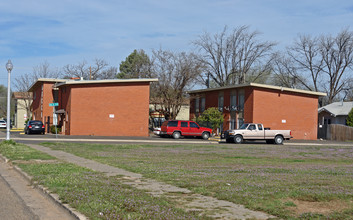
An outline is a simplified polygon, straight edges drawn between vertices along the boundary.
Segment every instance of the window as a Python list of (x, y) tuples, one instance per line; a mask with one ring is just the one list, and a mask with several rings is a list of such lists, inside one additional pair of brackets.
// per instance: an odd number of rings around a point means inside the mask
[(153, 118), (153, 123), (154, 127), (161, 127), (162, 123), (164, 123), (165, 119), (166, 118), (159, 117), (157, 118)]
[(249, 130), (256, 130), (255, 124), (254, 126), (253, 124), (249, 126), (248, 129)]
[(199, 126), (194, 122), (190, 122), (190, 127), (193, 128), (199, 128)]
[(239, 97), (239, 110), (243, 110), (244, 108), (244, 103), (245, 99), (244, 90), (242, 90), (244, 89), (240, 90), (238, 95)]
[(218, 107), (219, 111), (223, 112), (224, 100), (224, 98), (223, 93), (220, 93), (218, 97)]
[(188, 127), (188, 122), (181, 122), (181, 127)]
[(178, 121), (169, 121), (168, 124), (169, 127), (177, 127), (178, 125)]
[(199, 100), (200, 102), (199, 98), (196, 98), (195, 101), (195, 112), (198, 113), (199, 111)]
[(263, 130), (263, 128), (261, 124), (258, 124), (258, 130)]
[(248, 125), (249, 124), (244, 124), (244, 119), (243, 118), (239, 118), (238, 121), (238, 125), (239, 129), (245, 129)]
[(232, 91), (230, 95), (230, 111), (236, 111), (237, 104), (237, 100), (236, 91)]
[(232, 111), (234, 112), (231, 112), (230, 116), (231, 116), (229, 127), (231, 130), (236, 129), (236, 112)]
[(202, 97), (201, 100), (201, 112), (204, 112), (205, 110), (205, 97)]

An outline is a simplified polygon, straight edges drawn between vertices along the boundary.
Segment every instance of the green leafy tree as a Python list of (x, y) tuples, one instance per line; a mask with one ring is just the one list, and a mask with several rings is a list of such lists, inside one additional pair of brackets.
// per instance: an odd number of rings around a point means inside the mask
[(352, 108), (348, 115), (347, 120), (347, 125), (353, 127), (353, 108)]
[(212, 127), (215, 131), (218, 127), (219, 129), (220, 124), (223, 123), (223, 114), (215, 107), (211, 107), (206, 110), (197, 118), (197, 122), (204, 124), (204, 123), (211, 124)]
[(118, 73), (117, 78), (123, 79), (124, 78), (145, 78), (150, 76), (151, 63), (150, 59), (146, 53), (142, 50), (135, 50), (125, 59), (126, 60), (120, 63), (119, 70), (120, 72)]

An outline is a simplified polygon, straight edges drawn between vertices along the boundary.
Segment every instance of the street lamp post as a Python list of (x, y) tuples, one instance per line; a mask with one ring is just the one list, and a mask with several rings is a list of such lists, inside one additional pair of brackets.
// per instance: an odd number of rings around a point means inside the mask
[(12, 64), (11, 60), (8, 60), (7, 65), (6, 63), (6, 68), (8, 72), (8, 83), (7, 104), (7, 125), (6, 140), (10, 140), (10, 122), (11, 124), (10, 115), (10, 78), (11, 72), (13, 68), (13, 64)]

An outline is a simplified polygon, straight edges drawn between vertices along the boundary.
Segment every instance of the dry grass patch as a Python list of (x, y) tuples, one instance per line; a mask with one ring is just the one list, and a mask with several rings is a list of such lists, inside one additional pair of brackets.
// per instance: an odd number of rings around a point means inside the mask
[(284, 202), (287, 203), (293, 203), (294, 205), (287, 208), (287, 209), (295, 214), (295, 216), (299, 216), (305, 213), (316, 213), (326, 215), (328, 215), (335, 212), (340, 212), (344, 210), (348, 209), (352, 206), (352, 202), (347, 202), (342, 200), (324, 201), (326, 202), (320, 201), (322, 202), (305, 201), (292, 199), (288, 199)]

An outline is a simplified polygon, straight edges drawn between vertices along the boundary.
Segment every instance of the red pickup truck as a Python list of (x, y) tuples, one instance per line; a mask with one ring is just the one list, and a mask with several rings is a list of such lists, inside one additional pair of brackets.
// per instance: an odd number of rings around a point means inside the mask
[(171, 136), (175, 139), (177, 139), (181, 137), (182, 136), (196, 136), (201, 137), (204, 139), (208, 139), (212, 133), (212, 129), (204, 127), (199, 126), (196, 122), (192, 121), (173, 120), (169, 120), (164, 122), (161, 127), (161, 130), (159, 135), (162, 137)]

